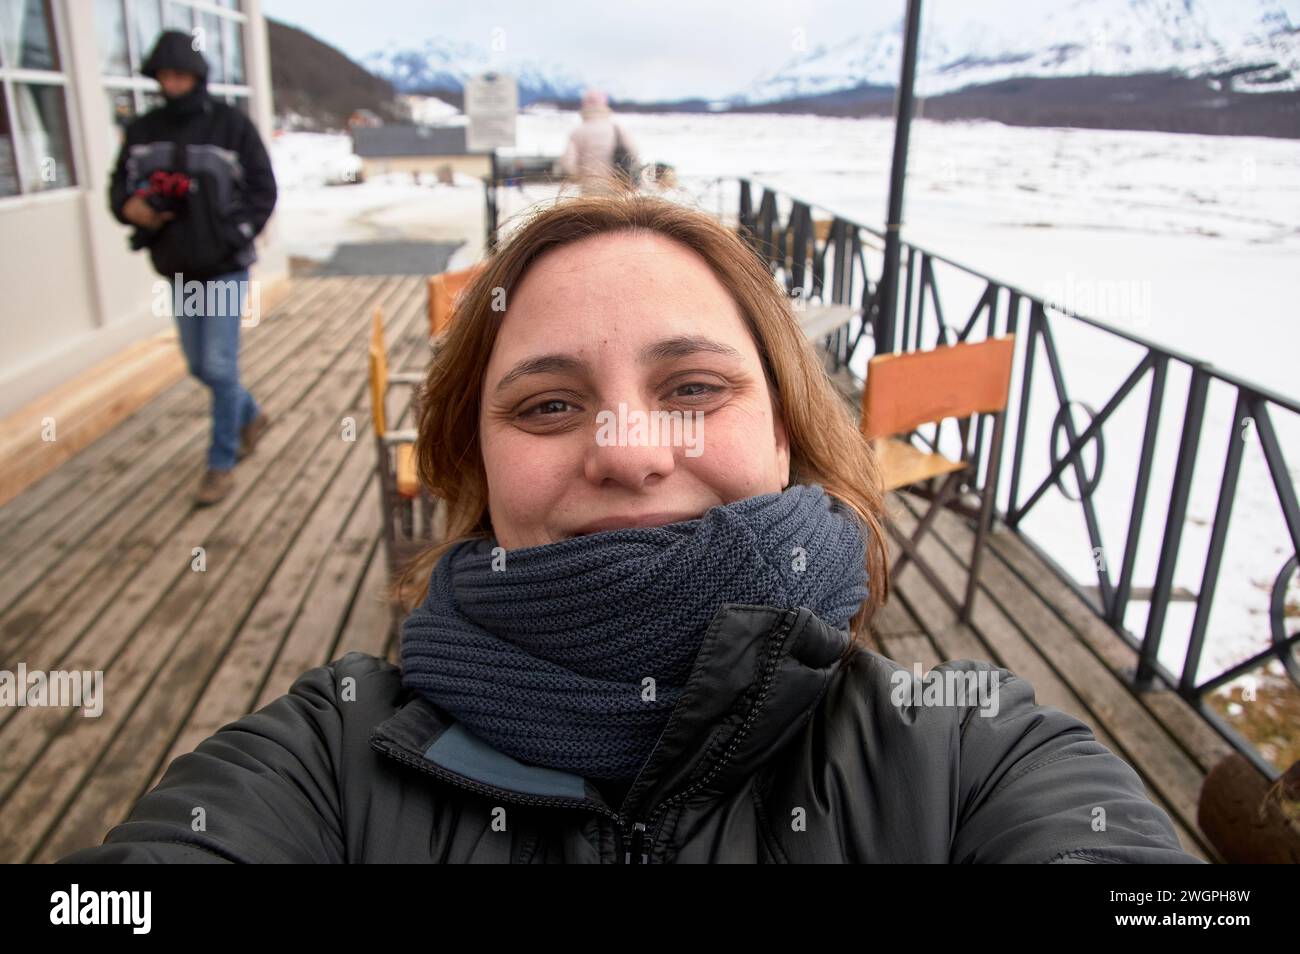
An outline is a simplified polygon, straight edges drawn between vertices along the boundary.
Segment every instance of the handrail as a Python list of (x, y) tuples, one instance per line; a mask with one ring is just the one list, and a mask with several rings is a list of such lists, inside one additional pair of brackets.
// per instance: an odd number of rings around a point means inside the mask
[[(850, 306), (849, 320), (835, 331), (815, 325), (835, 370), (848, 369), (864, 339), (896, 342), (899, 350), (923, 349), (927, 324), (939, 342), (965, 341), (978, 329), (986, 336), (1021, 332), (1020, 387), (1014, 403), (1015, 436), (1003, 465), (1011, 467), (1010, 481), (998, 484), (1006, 506), (994, 505), (997, 518), (1015, 531), (1139, 656), (1134, 685), (1145, 688), (1158, 677), (1170, 685), (1235, 748), (1272, 780), (1281, 772), (1204, 701), (1208, 692), (1272, 660), (1280, 661), (1291, 680), (1300, 686), (1300, 667), (1291, 656), (1300, 634), (1286, 635), (1283, 615), (1286, 586), (1300, 563), (1300, 556), (1290, 556), (1275, 577), (1268, 617), (1273, 639), (1267, 648), (1202, 680), (1199, 669), (1242, 465), (1245, 430), (1257, 437), (1295, 555), (1300, 553), (1300, 505), (1271, 415), (1277, 410), (1300, 414), (1300, 401), (1244, 379), (1203, 360), (1101, 321), (1061, 308), (1044, 298), (908, 241), (901, 242), (899, 331), (886, 327), (863, 250), (862, 234), (884, 238), (884, 233), (764, 184), (756, 205), (751, 180), (740, 177), (738, 230), (775, 274), (784, 273), (786, 292), (804, 309), (809, 301)], [(1206, 418), (1208, 390), (1213, 381), (1234, 388), (1237, 397), (1216, 509), (1182, 671), (1171, 673), (1158, 659), (1173, 587)], [(1123, 626), (1127, 608), (1136, 597), (1133, 579), (1152, 481), (1159, 424), (1166, 411), (1166, 382), (1171, 365), (1185, 366), (1191, 375), (1144, 634), (1138, 638)], [(1147, 377), (1151, 381), (1137, 459), (1137, 474), (1118, 560), (1109, 559), (1093, 494), (1101, 480), (1105, 456), (1104, 425)], [(1052, 329), (1054, 320), (1078, 322), (1145, 350), (1139, 361), (1099, 411), (1070, 397), (1064, 366)], [(1053, 486), (1080, 507), (1092, 547), (1101, 606), (1044, 548), (1021, 530), (1020, 523)], [(1040, 350), (1057, 403), (1049, 432), (1051, 467), (1029, 487), (1024, 464), (1031, 412), (1045, 410), (1030, 399)], [(972, 312), (951, 324), (944, 316), (935, 264), (955, 269), (985, 286)], [(989, 479), (982, 416), (972, 434), (976, 467), (970, 486), (983, 487)], [(830, 213), (827, 238), (818, 243), (813, 209)], [(1075, 426), (1074, 409), (1081, 406), (1092, 419), (1081, 431)], [(1061, 480), (1068, 468), (1073, 475), (1078, 495), (1071, 494)], [(1094, 451), (1092, 474), (1085, 473), (1084, 450)], [(915, 435), (932, 447), (938, 447), (938, 427), (932, 436)], [(778, 196), (790, 202), (788, 217), (781, 219)]]

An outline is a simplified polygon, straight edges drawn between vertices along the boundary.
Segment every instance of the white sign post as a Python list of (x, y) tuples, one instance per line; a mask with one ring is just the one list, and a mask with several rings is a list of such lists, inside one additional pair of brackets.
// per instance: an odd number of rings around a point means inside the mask
[(468, 79), (464, 88), (464, 105), (469, 121), (467, 131), (467, 149), (471, 152), (486, 152), (499, 148), (516, 146), (516, 118), (518, 110), (518, 95), (517, 82), (513, 76), (505, 73), (489, 72), (479, 76)]

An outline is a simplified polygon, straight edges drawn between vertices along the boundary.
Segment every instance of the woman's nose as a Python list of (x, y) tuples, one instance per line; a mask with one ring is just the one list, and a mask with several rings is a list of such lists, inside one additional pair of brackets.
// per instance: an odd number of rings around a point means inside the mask
[(640, 487), (653, 477), (665, 477), (673, 472), (679, 448), (673, 444), (673, 427), (665, 427), (649, 409), (622, 406), (597, 414), (596, 426), (584, 460), (587, 479), (598, 484), (610, 479), (629, 487)]

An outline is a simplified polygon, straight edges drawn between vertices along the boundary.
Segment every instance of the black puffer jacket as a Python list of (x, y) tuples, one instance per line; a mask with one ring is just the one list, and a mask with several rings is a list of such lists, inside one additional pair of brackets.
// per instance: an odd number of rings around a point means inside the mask
[(948, 662), (938, 669), (998, 672), (1002, 680), (997, 716), (983, 716), (976, 706), (899, 708), (891, 699), (891, 675), (905, 670), (881, 656), (861, 649), (841, 664), (848, 637), (806, 610), (725, 604), (707, 632), (682, 696), (645, 768), (618, 810), (582, 777), (517, 762), (463, 731), (446, 713), (401, 687), (398, 668), (359, 652), (301, 675), (288, 694), (220, 731), (172, 763), (159, 783), (101, 845), (70, 854), (62, 862), (1153, 862), (1198, 863), (1181, 850), (1168, 816), (1146, 798), (1139, 776), (1075, 719), (1035, 702), (1030, 684), (984, 662)]
[(122, 224), (131, 224), (122, 212), (126, 201), (139, 190), (146, 195), (159, 181), (154, 177), (183, 175), (188, 186), (183, 197), (159, 199), (177, 216), (157, 230), (135, 229), (131, 239), (132, 248), (148, 247), (155, 271), (169, 279), (180, 272), (186, 280), (202, 280), (247, 267), (257, 260), (253, 239), (263, 230), (277, 202), (277, 188), (271, 162), (254, 122), (238, 109), (213, 99), (206, 90), (206, 60), (192, 48), (189, 35), (177, 31), (163, 33), (141, 72), (152, 77), (162, 67), (194, 73), (198, 81), (191, 93), (140, 116), (126, 126), (125, 137), (109, 185), (109, 209)]

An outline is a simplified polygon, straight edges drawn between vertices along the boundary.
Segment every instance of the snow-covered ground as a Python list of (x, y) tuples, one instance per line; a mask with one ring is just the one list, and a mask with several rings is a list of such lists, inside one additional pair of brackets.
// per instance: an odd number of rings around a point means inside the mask
[[(977, 270), (1299, 400), (1296, 367), (1300, 349), (1300, 141), (1018, 127), (982, 122), (938, 124), (920, 120), (912, 128), (904, 238)], [(877, 228), (884, 219), (892, 138), (891, 121), (784, 116), (630, 114), (621, 118), (646, 160), (673, 164), (691, 201), (712, 212), (735, 213), (736, 187), (716, 180), (743, 175)], [(1245, 440), (1244, 464), (1200, 672), (1206, 677), (1268, 645), (1268, 589), (1292, 550), (1254, 424), (1235, 419), (1232, 389), (1216, 383), (1211, 391), (1175, 585), (1198, 593), (1228, 439)], [(406, 177), (341, 186), (325, 184), (347, 173), (348, 138), (286, 132), (271, 149), (284, 192), (276, 215), (290, 253), (326, 258), (334, 242), (375, 238), (465, 239), (470, 261), (482, 244), (483, 190), (472, 178), (450, 185), (414, 184)], [(1087, 536), (1081, 508), (1052, 489), (1021, 526), (1083, 585), (1095, 584), (1097, 559), (1118, 576), (1147, 401), (1145, 381), (1107, 423), (1104, 476), (1094, 496), (1104, 549), (1096, 554)], [(1060, 316), (1051, 321), (1071, 398), (1099, 410), (1143, 355), (1142, 348)], [(1171, 365), (1134, 585), (1150, 586), (1159, 555), (1189, 376), (1177, 361)], [(1057, 402), (1040, 352), (1021, 486), (1022, 501), (1050, 467), (1049, 439)], [(538, 112), (519, 116), (517, 153), (559, 156), (578, 119), (574, 114)], [(983, 287), (940, 265), (937, 275), (947, 322), (963, 325)], [(1173, 603), (1159, 658), (1170, 669), (1181, 672), (1194, 603)], [(1300, 419), (1276, 406), (1269, 413), (1289, 462), (1291, 486), (1300, 483)], [(506, 215), (555, 193), (532, 188), (509, 199)], [(1131, 632), (1143, 633), (1146, 605), (1137, 600), (1125, 621)]]

